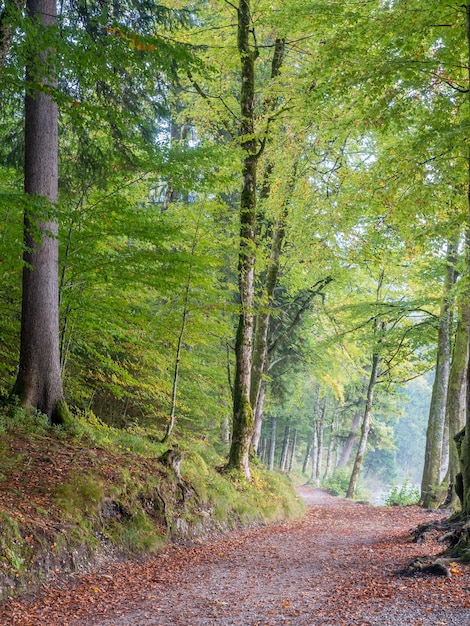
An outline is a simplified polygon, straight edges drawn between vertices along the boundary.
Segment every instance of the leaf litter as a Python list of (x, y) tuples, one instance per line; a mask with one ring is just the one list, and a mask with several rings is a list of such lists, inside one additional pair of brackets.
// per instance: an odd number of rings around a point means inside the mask
[(299, 520), (276, 525), (230, 533), (222, 538), (186, 546), (169, 546), (154, 557), (117, 563), (100, 572), (71, 576), (59, 576), (35, 597), (10, 599), (0, 607), (0, 625), (5, 626), (143, 626), (321, 626), (325, 625), (470, 626), (470, 570), (459, 563), (449, 564), (450, 577), (419, 574), (412, 576), (404, 574), (408, 564), (419, 557), (437, 555), (443, 548), (435, 536), (418, 545), (411, 542), (411, 531), (420, 524), (443, 517), (443, 513), (426, 511), (417, 507), (376, 507), (332, 497), (319, 490), (304, 487), (299, 490), (308, 504), (307, 514)]

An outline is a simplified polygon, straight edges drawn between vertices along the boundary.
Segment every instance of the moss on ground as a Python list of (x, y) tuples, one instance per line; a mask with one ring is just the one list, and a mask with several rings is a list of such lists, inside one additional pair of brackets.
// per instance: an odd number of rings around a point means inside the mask
[(65, 426), (50, 427), (42, 416), (29, 414), (16, 407), (3, 407), (0, 414), (0, 598), (46, 579), (57, 572), (92, 567), (97, 554), (112, 558), (154, 552), (170, 541), (185, 541), (233, 528), (282, 520), (303, 513), (303, 504), (286, 478), (255, 465), (251, 483), (238, 476), (217, 472), (224, 460), (204, 441), (179, 442), (178, 453), (182, 465), (176, 469), (161, 459), (168, 448), (160, 443), (152, 432), (135, 428), (125, 431), (109, 427), (90, 414), (76, 417)]

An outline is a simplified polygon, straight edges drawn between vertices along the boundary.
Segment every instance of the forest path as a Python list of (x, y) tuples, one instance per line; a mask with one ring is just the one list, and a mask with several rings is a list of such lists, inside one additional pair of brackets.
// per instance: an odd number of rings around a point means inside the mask
[(0, 608), (0, 625), (5, 626), (274, 626), (286, 625), (305, 626), (336, 625), (470, 626), (470, 570), (453, 565), (451, 579), (420, 575), (411, 577), (396, 574), (415, 557), (439, 552), (443, 546), (432, 540), (420, 545), (410, 543), (406, 536), (418, 524), (439, 516), (415, 507), (377, 507), (340, 500), (315, 489), (301, 488), (300, 492), (308, 504), (308, 511), (302, 519), (283, 524), (231, 533), (220, 539), (186, 548), (170, 547), (158, 555), (142, 562), (121, 563), (101, 572), (78, 577), (47, 588), (39, 599), (32, 601), (10, 601)]

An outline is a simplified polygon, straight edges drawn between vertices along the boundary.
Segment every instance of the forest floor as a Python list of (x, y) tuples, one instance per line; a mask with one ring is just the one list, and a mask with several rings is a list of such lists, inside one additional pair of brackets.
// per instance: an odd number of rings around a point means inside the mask
[(411, 543), (410, 532), (419, 524), (444, 516), (414, 507), (378, 507), (341, 500), (318, 490), (303, 487), (299, 490), (309, 506), (307, 512), (300, 520), (256, 529), (233, 532), (223, 537), (190, 546), (170, 546), (156, 556), (142, 560), (115, 564), (102, 571), (80, 576), (60, 576), (35, 597), (10, 600), (0, 607), (0, 625), (5, 626), (274, 626), (291, 624), (297, 626), (336, 625), (470, 626), (470, 569), (458, 564), (449, 564), (450, 578), (423, 574), (407, 575), (403, 572), (414, 558), (439, 553), (443, 547), (433, 535), (421, 544)]

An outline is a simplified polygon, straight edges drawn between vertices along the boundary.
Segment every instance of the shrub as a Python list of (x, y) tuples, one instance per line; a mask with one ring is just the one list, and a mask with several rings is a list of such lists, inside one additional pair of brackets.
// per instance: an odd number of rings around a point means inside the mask
[(344, 469), (337, 469), (333, 474), (324, 481), (322, 486), (329, 493), (334, 496), (338, 496), (345, 497), (349, 486), (350, 478), (350, 472)]
[(409, 478), (405, 480), (400, 487), (396, 485), (392, 487), (392, 488), (385, 500), (385, 506), (407, 506), (417, 504), (420, 499), (420, 492), (417, 486), (409, 482)]

